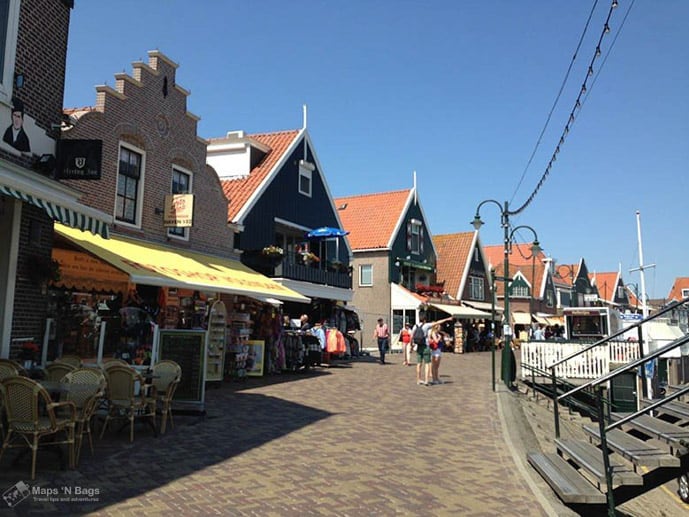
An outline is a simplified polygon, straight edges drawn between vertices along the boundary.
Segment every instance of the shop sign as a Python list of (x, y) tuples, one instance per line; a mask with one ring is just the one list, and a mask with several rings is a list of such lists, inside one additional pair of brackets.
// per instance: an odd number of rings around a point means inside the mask
[(103, 291), (126, 292), (129, 275), (100, 260), (86, 253), (58, 248), (53, 248), (52, 257), (60, 263), (60, 279), (56, 284), (71, 288), (75, 287), (80, 290), (91, 291)]
[(56, 171), (58, 179), (87, 180), (101, 180), (102, 147), (102, 140), (88, 140), (76, 139), (74, 140), (59, 140), (57, 146)]
[(194, 194), (173, 194), (165, 196), (164, 209), (164, 227), (191, 227), (193, 223), (193, 216)]

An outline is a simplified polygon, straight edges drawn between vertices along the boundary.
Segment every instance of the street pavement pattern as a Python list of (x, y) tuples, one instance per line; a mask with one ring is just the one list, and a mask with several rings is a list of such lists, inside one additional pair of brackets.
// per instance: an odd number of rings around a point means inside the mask
[[(319, 515), (332, 516), (385, 515), (550, 516), (554, 511), (529, 481), (505, 433), (514, 422), (505, 422), (498, 404), (500, 396), (491, 389), (491, 361), (489, 353), (444, 354), (440, 375), (445, 384), (427, 387), (416, 385), (414, 367), (403, 367), (400, 354), (389, 355), (390, 364), (379, 365), (373, 357), (358, 358), (329, 368), (222, 383), (206, 391), (206, 416), (176, 415), (175, 428), (156, 438), (145, 425), (137, 425), (134, 444), (128, 443), (128, 432), (107, 431), (103, 440), (96, 439), (93, 457), (85, 442), (78, 470), (60, 470), (53, 453), (40, 450), (36, 480), (30, 482), (28, 458), (12, 464), (14, 452), (8, 453), (0, 465), (0, 479), (3, 492), (22, 481), (32, 488), (55, 489), (61, 492), (50, 500), (32, 494), (16, 506), (17, 515), (86, 514), (109, 516), (143, 515), (226, 515), (249, 516)], [(76, 501), (63, 497), (63, 486), (96, 493), (90, 501)]]

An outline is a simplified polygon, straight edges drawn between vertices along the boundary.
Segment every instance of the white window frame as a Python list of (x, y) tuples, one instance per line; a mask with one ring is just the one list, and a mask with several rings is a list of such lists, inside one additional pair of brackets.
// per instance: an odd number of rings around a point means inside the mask
[(4, 42), (4, 49), (0, 47), (0, 51), (4, 51), (4, 65), (2, 68), (2, 75), (0, 78), (0, 102), (11, 106), (15, 76), (14, 77), (15, 69), (17, 42), (20, 0), (7, 0), (8, 4), (8, 11), (6, 31), (6, 37)]
[[(359, 287), (368, 287), (373, 286), (373, 264), (363, 264), (359, 266)], [(366, 269), (369, 271), (370, 279), (369, 283), (364, 283), (363, 279), (364, 269)]]
[[(188, 191), (184, 194), (191, 194), (193, 191), (193, 175), (191, 171), (177, 165), (172, 165), (172, 172), (170, 193), (175, 194), (172, 189), (172, 185), (174, 184), (174, 177), (175, 173), (183, 174), (189, 177), (188, 186)], [(182, 228), (167, 228), (168, 237), (185, 241), (189, 240), (189, 227), (184, 227)], [(176, 230), (182, 230), (182, 233), (174, 233)]]
[(470, 299), (475, 300), (481, 301), (485, 300), (484, 281), (483, 277), (475, 276), (469, 276), (470, 286)]
[(417, 254), (421, 253), (421, 229), (423, 225), (422, 222), (414, 219), (411, 219), (411, 252)]
[(689, 289), (686, 288), (681, 290), (681, 295), (683, 299), (689, 297)]
[[(118, 147), (117, 174), (117, 179), (115, 183), (115, 205), (113, 208), (113, 216), (117, 224), (134, 228), (141, 228), (144, 191), (146, 160), (146, 154), (144, 150), (126, 142), (120, 141)], [(140, 155), (141, 159), (140, 176), (137, 189), (136, 212), (135, 222), (133, 223), (118, 218), (117, 213), (117, 194), (119, 175), (120, 154), (123, 148)]]
[[(313, 185), (313, 173), (316, 167), (312, 164), (303, 160), (300, 160), (299, 165), (298, 186), (297, 184), (298, 192), (301, 194), (308, 197), (312, 197)], [(302, 190), (302, 178), (305, 178), (308, 182), (308, 190)]]

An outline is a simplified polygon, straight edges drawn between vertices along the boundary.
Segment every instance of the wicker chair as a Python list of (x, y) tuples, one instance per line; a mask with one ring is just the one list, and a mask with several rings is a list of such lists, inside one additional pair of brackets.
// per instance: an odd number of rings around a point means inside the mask
[[(108, 412), (101, 433), (102, 438), (110, 420), (125, 417), (130, 421), (130, 443), (134, 438), (134, 422), (136, 418), (150, 418), (154, 433), (157, 437), (156, 426), (156, 406), (155, 387), (149, 386), (150, 393), (147, 393), (143, 377), (139, 373), (129, 366), (113, 365), (108, 368), (105, 373), (107, 382), (106, 395), (108, 406)], [(139, 395), (135, 394), (139, 388)]]
[[(40, 445), (41, 437), (54, 436), (62, 432), (66, 432), (66, 439), (62, 441), (50, 440), (49, 445), (67, 444), (69, 451), (69, 465), (71, 469), (74, 465), (74, 439), (76, 410), (73, 402), (53, 402), (48, 393), (38, 382), (25, 377), (15, 376), (6, 379), (0, 383), (0, 391), (4, 401), (8, 424), (8, 431), (3, 442), (0, 459), (7, 448), (28, 447), (32, 450), (31, 480), (35, 479), (37, 451)], [(24, 442), (18, 444), (14, 443), (14, 438), (21, 438)], [(55, 411), (59, 409), (65, 410), (61, 417)]]
[(92, 456), (94, 452), (91, 428), (91, 420), (99, 404), (105, 393), (106, 382), (104, 374), (100, 370), (93, 368), (80, 368), (67, 373), (61, 381), (70, 385), (68, 390), (61, 399), (74, 402), (76, 409), (76, 431), (75, 466), (79, 464), (80, 452), (84, 435), (87, 434)]
[(161, 434), (165, 434), (167, 418), (169, 417), (171, 427), (174, 428), (174, 425), (171, 408), (171, 403), (176, 389), (181, 379), (182, 370), (180, 365), (174, 361), (170, 360), (164, 360), (154, 364), (152, 383), (156, 390), (156, 397), (161, 406), (161, 423), (160, 430)]
[(14, 375), (21, 375), (28, 376), (28, 372), (26, 370), (21, 364), (16, 361), (9, 359), (4, 358), (0, 358), (0, 365), (7, 365), (14, 368), (18, 372)]
[(103, 359), (102, 365), (101, 366), (102, 370), (107, 371), (107, 369), (113, 366), (119, 365), (120, 366), (129, 366), (129, 364), (125, 361), (121, 359), (115, 358), (109, 358), (107, 359)]
[[(8, 362), (0, 362), (0, 381), (12, 377), (19, 375), (19, 371), (13, 363), (12, 365), (12, 361), (6, 360)], [(4, 437), (4, 403), (2, 399), (0, 399), (0, 431)]]
[(77, 368), (67, 363), (64, 363), (60, 361), (55, 361), (45, 367), (45, 376), (46, 380), (59, 382), (68, 373), (75, 370)]
[(76, 368), (80, 368), (83, 366), (83, 362), (81, 356), (68, 354), (60, 357), (56, 359), (56, 362), (66, 363)]

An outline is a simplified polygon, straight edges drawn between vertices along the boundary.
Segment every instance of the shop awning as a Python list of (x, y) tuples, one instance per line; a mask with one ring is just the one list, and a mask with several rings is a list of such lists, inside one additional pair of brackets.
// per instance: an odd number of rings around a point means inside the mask
[(46, 183), (48, 180), (37, 175), (33, 178), (23, 174), (9, 175), (0, 177), (0, 194), (10, 196), (43, 209), (50, 218), (69, 227), (93, 233), (107, 239), (109, 235), (109, 226), (112, 222), (112, 216), (82, 204), (78, 202), (77, 193), (54, 181), (50, 184)]
[(93, 254), (118, 269), (127, 273), (133, 283), (160, 286), (174, 287), (236, 294), (265, 299), (272, 298), (287, 301), (306, 303), (311, 302), (308, 298), (250, 269), (239, 261), (185, 250), (180, 250), (156, 244), (130, 239), (120, 236), (113, 236), (107, 240), (91, 234), (56, 224), (54, 231), (79, 247)]
[(433, 303), (428, 305), (459, 319), (468, 318), (491, 318), (491, 314), (466, 306), (460, 305), (438, 304)]
[(512, 319), (514, 324), (523, 325), (531, 325), (531, 316), (529, 313), (519, 312), (512, 312)]
[[(471, 307), (477, 309), (487, 312), (492, 312), (492, 304), (489, 302), (479, 302), (471, 300), (462, 300), (463, 304)], [(500, 313), (504, 312), (504, 307), (500, 304), (496, 304), (494, 308), (496, 313)]]

